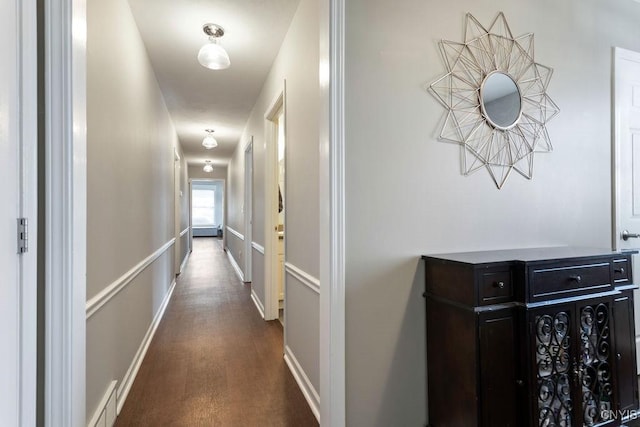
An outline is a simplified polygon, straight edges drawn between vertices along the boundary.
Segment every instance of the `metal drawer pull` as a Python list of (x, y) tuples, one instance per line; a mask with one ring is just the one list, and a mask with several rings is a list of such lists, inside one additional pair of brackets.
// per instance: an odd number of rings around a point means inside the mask
[(632, 233), (631, 234), (628, 230), (624, 230), (622, 233), (622, 238), (625, 242), (626, 241), (630, 238), (640, 238), (640, 234)]
[(502, 281), (497, 281), (499, 282), (494, 282), (494, 286), (499, 288), (500, 289), (504, 289), (505, 285), (506, 284)]
[(578, 282), (576, 283), (580, 283), (582, 279), (580, 275), (571, 275), (573, 276), (569, 276), (569, 279)]
[(625, 269), (622, 267), (618, 269), (614, 269), (614, 272), (617, 273), (623, 274), (625, 273)]

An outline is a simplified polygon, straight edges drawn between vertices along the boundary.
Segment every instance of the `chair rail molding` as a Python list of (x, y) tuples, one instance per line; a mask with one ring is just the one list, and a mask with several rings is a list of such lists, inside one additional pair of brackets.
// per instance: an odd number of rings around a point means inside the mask
[(316, 293), (320, 295), (320, 280), (314, 277), (290, 263), (285, 262), (285, 271)]
[(265, 254), (265, 248), (261, 245), (255, 242), (252, 242), (252, 248), (263, 255)]
[(165, 253), (169, 248), (175, 244), (176, 239), (172, 238), (157, 250), (136, 265), (109, 285), (96, 295), (86, 302), (86, 318), (88, 319), (113, 298), (123, 289), (129, 284), (141, 273), (157, 259)]
[(227, 225), (226, 227), (227, 231), (239, 239), (243, 241), (244, 241), (245, 238), (243, 234), (240, 233), (231, 227)]

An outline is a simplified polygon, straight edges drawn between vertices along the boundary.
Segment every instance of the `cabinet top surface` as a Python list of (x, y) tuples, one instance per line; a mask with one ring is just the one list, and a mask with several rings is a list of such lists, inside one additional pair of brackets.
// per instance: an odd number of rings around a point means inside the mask
[(618, 252), (603, 248), (565, 247), (544, 247), (540, 248), (516, 249), (455, 253), (423, 255), (423, 259), (433, 259), (472, 264), (480, 264), (502, 262), (512, 262), (516, 261), (527, 262), (546, 261), (551, 260), (595, 257), (604, 256), (623, 256), (637, 253), (637, 251), (628, 251)]

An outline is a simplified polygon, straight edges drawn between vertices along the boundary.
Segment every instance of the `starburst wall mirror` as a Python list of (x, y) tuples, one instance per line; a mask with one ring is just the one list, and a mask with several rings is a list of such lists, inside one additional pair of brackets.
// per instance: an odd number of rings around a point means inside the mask
[(429, 91), (447, 111), (439, 137), (441, 141), (461, 144), (461, 167), (465, 176), (485, 167), (498, 188), (502, 187), (513, 170), (528, 179), (533, 178), (533, 153), (553, 151), (546, 123), (559, 113), (559, 108), (546, 93), (553, 72), (552, 68), (536, 63), (534, 59), (534, 35), (530, 33), (514, 38), (504, 15), (501, 11), (486, 30), (472, 14), (467, 14), (464, 43), (442, 40), (438, 43), (447, 72), (429, 86)]

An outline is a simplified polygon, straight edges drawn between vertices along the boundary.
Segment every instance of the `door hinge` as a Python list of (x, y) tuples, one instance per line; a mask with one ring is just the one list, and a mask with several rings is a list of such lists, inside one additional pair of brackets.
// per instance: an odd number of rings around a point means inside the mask
[(18, 254), (22, 254), (28, 252), (28, 222), (27, 218), (17, 218), (17, 236), (18, 250)]

